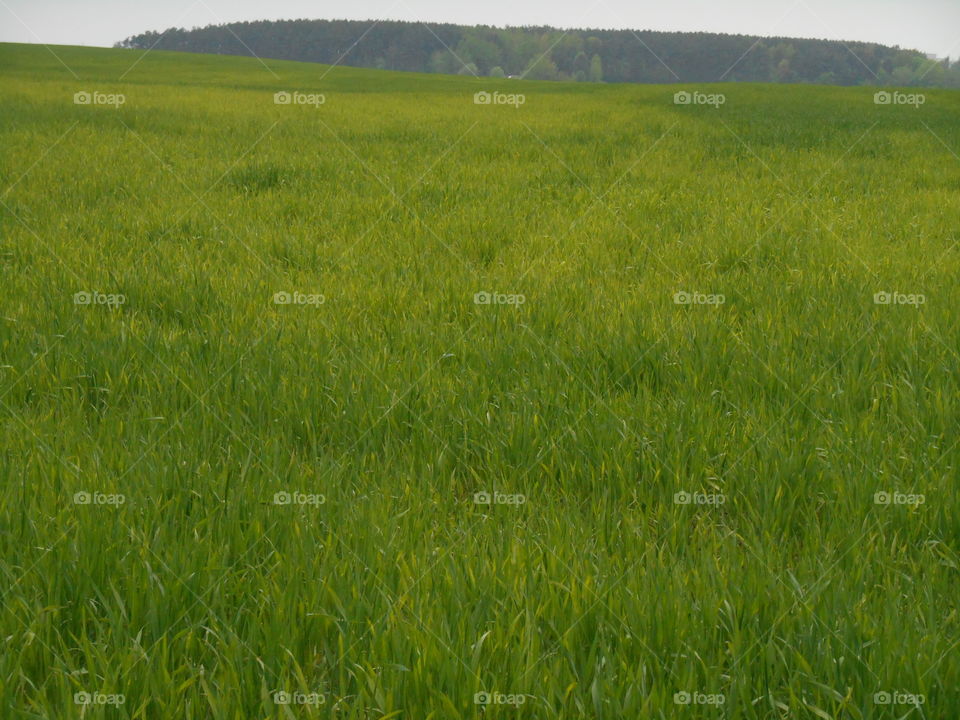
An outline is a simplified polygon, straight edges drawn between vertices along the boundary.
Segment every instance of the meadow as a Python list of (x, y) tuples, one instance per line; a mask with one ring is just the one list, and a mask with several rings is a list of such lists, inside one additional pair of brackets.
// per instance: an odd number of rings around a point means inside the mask
[(189, 54), (0, 44), (0, 716), (7, 718), (458, 720), (481, 718), (851, 718), (960, 717), (960, 501), (957, 494), (960, 411), (960, 92), (900, 89), (878, 105), (872, 88), (732, 84), (694, 87), (569, 84), (432, 76)]

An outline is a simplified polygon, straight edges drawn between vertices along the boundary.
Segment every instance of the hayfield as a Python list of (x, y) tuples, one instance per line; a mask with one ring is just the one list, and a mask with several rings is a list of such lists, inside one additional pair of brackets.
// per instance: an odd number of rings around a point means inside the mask
[(960, 93), (925, 89), (922, 102), (875, 102), (875, 89), (730, 84), (698, 87), (587, 85), (415, 75), (239, 58), (5, 44), (0, 57), (0, 716), (14, 718), (312, 718), (442, 720), (474, 718), (951, 718), (960, 715), (958, 471), (960, 410), (960, 130)]

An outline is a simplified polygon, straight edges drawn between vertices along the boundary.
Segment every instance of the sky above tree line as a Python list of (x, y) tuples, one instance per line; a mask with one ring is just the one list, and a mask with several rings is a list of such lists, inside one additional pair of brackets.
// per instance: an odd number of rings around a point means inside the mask
[(547, 25), (564, 28), (594, 28), (726, 33), (873, 42), (917, 50), (955, 59), (960, 58), (960, 0), (673, 0), (654, 2), (647, 0), (563, 0), (486, 0), (480, 3), (444, 0), (270, 0), (67, 0), (0, 0), (0, 41), (103, 46), (149, 30), (161, 31), (173, 26), (187, 28), (239, 21), (294, 19), (402, 20), (433, 23), (504, 25)]

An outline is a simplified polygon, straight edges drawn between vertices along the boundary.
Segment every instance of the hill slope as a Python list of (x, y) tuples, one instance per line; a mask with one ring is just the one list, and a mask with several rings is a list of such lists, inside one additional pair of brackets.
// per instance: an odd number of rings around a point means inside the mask
[(960, 717), (958, 472), (960, 252), (960, 93), (938, 89), (911, 104), (875, 104), (873, 89), (767, 85), (649, 86), (492, 81), (170, 53), (0, 45), (0, 576), (0, 716), (25, 718), (482, 718), (901, 718), (922, 698), (924, 718)]

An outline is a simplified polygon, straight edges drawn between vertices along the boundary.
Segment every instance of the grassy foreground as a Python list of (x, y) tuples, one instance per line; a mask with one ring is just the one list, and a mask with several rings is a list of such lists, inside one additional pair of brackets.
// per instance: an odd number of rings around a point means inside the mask
[[(872, 89), (733, 85), (702, 88), (565, 85), (408, 75), (235, 58), (59, 47), (0, 46), (0, 714), (12, 718), (404, 718), (947, 718), (960, 716), (959, 505), (960, 327), (960, 93), (927, 90), (924, 105), (876, 105)], [(680, 90), (725, 94), (721, 106), (673, 104)], [(524, 94), (523, 104), (474, 104), (480, 91)], [(303, 92), (296, 99), (317, 104), (274, 104), (276, 91)]]

